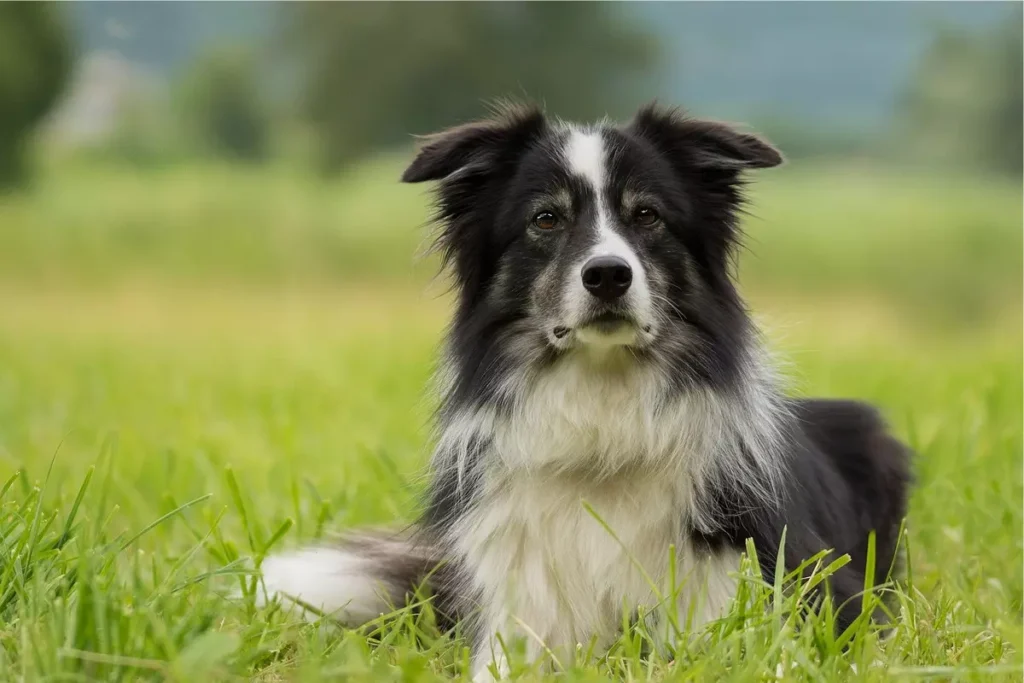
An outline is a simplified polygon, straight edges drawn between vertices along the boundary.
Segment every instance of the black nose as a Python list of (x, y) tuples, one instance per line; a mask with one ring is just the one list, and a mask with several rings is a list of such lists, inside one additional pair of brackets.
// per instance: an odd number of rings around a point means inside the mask
[(620, 297), (629, 289), (632, 279), (632, 272), (628, 263), (623, 259), (617, 256), (600, 256), (591, 259), (584, 264), (581, 275), (584, 286), (594, 296), (605, 301), (610, 301)]

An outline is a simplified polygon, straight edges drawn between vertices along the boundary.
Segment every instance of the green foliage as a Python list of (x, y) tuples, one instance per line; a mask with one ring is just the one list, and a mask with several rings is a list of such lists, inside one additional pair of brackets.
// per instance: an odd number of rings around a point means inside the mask
[(181, 88), (180, 105), (184, 126), (205, 152), (243, 161), (259, 161), (266, 157), (268, 150), (269, 119), (267, 104), (261, 95), (261, 85), (253, 56), (247, 51), (236, 48), (215, 50), (200, 58), (192, 67)]
[(990, 31), (978, 33), (949, 29), (942, 30), (921, 63), (915, 78), (903, 99), (901, 135), (905, 148), (911, 156), (926, 163), (955, 165), (1021, 176), (1024, 151), (1024, 75), (1022, 71), (1022, 16), (1019, 7), (1011, 20)]
[(423, 134), (483, 115), (485, 101), (498, 97), (527, 97), (543, 101), (551, 111), (562, 116), (591, 119), (603, 112), (621, 116), (636, 103), (634, 96), (659, 53), (653, 37), (644, 33), (611, 5), (568, 3), (301, 3), (289, 7), (292, 21), (285, 42), (302, 75), (302, 109), (319, 133), (324, 168), (334, 170), (380, 146), (407, 141), (409, 133)]
[(24, 181), (27, 173), (27, 148), (29, 136), (53, 106), (66, 84), (71, 66), (71, 54), (65, 29), (59, 13), (62, 8), (54, 4), (38, 2), (9, 2), (0, 4), (0, 188)]
[(125, 165), (133, 172), (143, 169), (152, 169), (182, 160), (186, 156), (181, 147), (180, 133), (175, 119), (168, 109), (166, 99), (159, 97), (157, 93), (141, 87), (122, 93), (116, 104), (116, 121), (109, 138), (94, 147), (78, 154), (85, 159), (113, 161)]

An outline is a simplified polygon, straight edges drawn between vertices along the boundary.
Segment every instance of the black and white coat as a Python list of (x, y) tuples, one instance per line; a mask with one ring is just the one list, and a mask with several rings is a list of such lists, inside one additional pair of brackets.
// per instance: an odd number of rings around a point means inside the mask
[(625, 608), (650, 610), (655, 631), (669, 644), (672, 623), (693, 631), (728, 611), (746, 539), (752, 539), (764, 570), (771, 572), (785, 528), (785, 564), (791, 568), (825, 548), (852, 558), (829, 582), (843, 628), (859, 613), (869, 533), (876, 533), (876, 585), (884, 582), (895, 557), (909, 481), (909, 452), (889, 435), (876, 410), (854, 401), (792, 399), (784, 396), (732, 279), (744, 172), (781, 164), (779, 152), (757, 136), (653, 106), (642, 109), (630, 124), (579, 126), (550, 119), (534, 108), (508, 108), (489, 120), (456, 128), (431, 137), (402, 177), (407, 182), (438, 181), (438, 248), (454, 276), (458, 297), (438, 378), (441, 398), (428, 496), (421, 521), (411, 535), (361, 534), (337, 544), (268, 558), (263, 565), (265, 588), (316, 606), (354, 626), (388, 611), (428, 576), (440, 612), (465, 623), (473, 638), (475, 678), (508, 672), (498, 640), (523, 639), (529, 655), (564, 652), (581, 643), (608, 643), (616, 636)]

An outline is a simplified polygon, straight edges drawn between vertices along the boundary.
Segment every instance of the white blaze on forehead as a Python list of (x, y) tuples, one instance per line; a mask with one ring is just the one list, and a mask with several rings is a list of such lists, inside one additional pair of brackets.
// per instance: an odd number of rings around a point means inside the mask
[(614, 229), (614, 221), (607, 199), (609, 184), (606, 163), (607, 151), (604, 137), (599, 129), (570, 128), (563, 152), (568, 171), (586, 181), (592, 190), (596, 220), (594, 226), (579, 226), (594, 231), (595, 243), (579, 261), (568, 269), (565, 294), (563, 300), (570, 325), (574, 325), (586, 317), (593, 303), (593, 297), (585, 288), (582, 279), (582, 270), (586, 262), (597, 256), (616, 256), (626, 261), (632, 270), (632, 285), (622, 300), (641, 324), (649, 327), (653, 314), (651, 293), (645, 270), (637, 254), (624, 236)]
[(572, 129), (566, 147), (565, 154), (571, 171), (587, 179), (593, 187), (600, 208), (602, 201), (605, 184), (604, 157), (604, 141), (599, 131), (585, 131), (577, 129)]
[(606, 205), (607, 179), (605, 164), (606, 151), (604, 138), (599, 130), (572, 129), (565, 147), (565, 155), (570, 171), (584, 178), (592, 187), (596, 204), (598, 242), (591, 252), (590, 257), (608, 255), (618, 256), (626, 260), (634, 272), (634, 283), (638, 280), (637, 275), (642, 275), (643, 269), (634, 251), (623, 237), (612, 228), (608, 209)]

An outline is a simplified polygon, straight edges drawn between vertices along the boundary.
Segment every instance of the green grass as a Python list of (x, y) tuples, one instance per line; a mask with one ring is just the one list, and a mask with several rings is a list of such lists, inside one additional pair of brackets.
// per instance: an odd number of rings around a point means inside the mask
[[(387, 158), (328, 184), (283, 170), (181, 169), (137, 175), (113, 168), (66, 169), (45, 178), (33, 192), (0, 203), (0, 680), (261, 680), (441, 680), (465, 675), (465, 643), (435, 630), (429, 614), (398, 613), (368, 633), (320, 628), (275, 607), (255, 608), (250, 566), (271, 549), (295, 545), (350, 526), (412, 519), (424, 483), (430, 398), (424, 391), (447, 312), (447, 300), (423, 289), (433, 264), (412, 265), (426, 212), (421, 190), (391, 183), (401, 165)], [(758, 183), (742, 282), (787, 360), (794, 394), (856, 397), (876, 402), (920, 455), (907, 530), (910, 580), (897, 594), (893, 635), (885, 640), (866, 622), (837, 639), (830, 614), (808, 616), (798, 608), (801, 593), (759, 584), (753, 564), (744, 566), (741, 597), (731, 615), (709, 628), (702, 645), (680, 649), (675, 664), (641, 656), (644, 633), (630, 630), (612, 650), (568, 665), (571, 680), (786, 680), (1021, 680), (1022, 619), (1021, 233), (1019, 189), (989, 182), (893, 176), (873, 171), (793, 169)], [(525, 680), (540, 678), (524, 661), (516, 669)]]
[[(399, 616), (369, 640), (360, 633), (332, 634), (274, 609), (256, 609), (249, 600), (223, 597), (246, 580), (242, 558), (260, 558), (270, 545), (289, 546), (343, 527), (412, 518), (427, 451), (424, 424), (430, 409), (423, 392), (444, 314), (445, 302), (402, 291), (372, 298), (361, 292), (268, 293), (152, 290), (127, 294), (6, 292), (0, 329), (0, 471), (5, 472), (0, 521), (0, 611), (0, 669), (21, 680), (321, 680), (349, 676), (359, 680), (435, 680), (464, 672), (463, 643), (437, 635), (428, 617)], [(786, 680), (880, 680), (888, 672), (906, 678), (1019, 680), (1021, 623), (1021, 371), (1019, 321), (951, 339), (905, 328), (837, 340), (831, 317), (821, 312), (797, 327), (783, 302), (766, 312), (769, 323), (782, 325), (796, 393), (855, 396), (881, 403), (895, 426), (920, 452), (908, 533), (912, 581), (900, 596), (895, 635), (884, 643), (864, 625), (851, 652), (843, 654), (824, 617), (802, 621), (785, 598), (775, 607), (772, 588), (756, 588), (731, 617), (714, 627), (704, 649), (683, 651), (674, 667), (639, 657), (640, 635), (624, 638), (608, 659), (576, 667), (577, 679), (751, 680), (784, 664)]]
[[(407, 154), (371, 161), (330, 182), (284, 167), (242, 169), (225, 166), (180, 166), (142, 172), (116, 167), (62, 167), (42, 178), (30, 194), (0, 198), (0, 273), (4, 279), (93, 285), (140, 278), (183, 282), (232, 280), (254, 283), (342, 283), (371, 278), (421, 283), (433, 273), (434, 263), (417, 257), (428, 243), (423, 226), (429, 215), (426, 188), (397, 183)], [(795, 165), (757, 175), (752, 188), (751, 216), (746, 222), (750, 248), (742, 261), (744, 282), (756, 289), (837, 293), (853, 290), (879, 296), (911, 313), (947, 318), (982, 317), (1020, 300), (1022, 204), (1019, 183), (998, 178), (940, 177), (850, 166), (832, 167)]]

